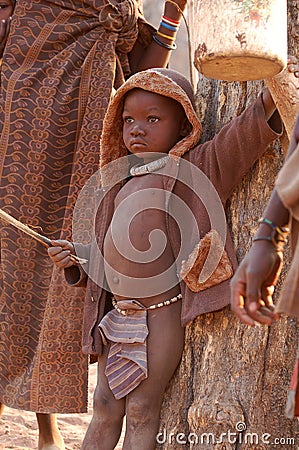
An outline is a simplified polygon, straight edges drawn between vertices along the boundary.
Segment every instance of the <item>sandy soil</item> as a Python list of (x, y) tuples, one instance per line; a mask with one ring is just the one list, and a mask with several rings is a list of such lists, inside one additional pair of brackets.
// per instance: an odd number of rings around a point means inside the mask
[[(4, 412), (0, 420), (0, 450), (28, 450), (37, 449), (38, 435), (38, 431), (35, 413), (5, 408)], [(79, 450), (87, 428), (91, 418), (92, 410), (92, 397), (96, 382), (96, 364), (90, 365), (89, 380), (89, 412), (86, 414), (68, 414), (58, 415), (58, 423), (65, 442), (66, 450)], [(120, 442), (116, 448), (120, 450), (122, 447)]]

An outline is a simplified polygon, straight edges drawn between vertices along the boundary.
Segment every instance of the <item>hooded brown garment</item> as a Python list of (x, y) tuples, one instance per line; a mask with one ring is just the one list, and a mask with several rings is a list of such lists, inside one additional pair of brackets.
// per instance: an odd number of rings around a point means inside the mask
[[(113, 87), (117, 88), (131, 72), (127, 56), (137, 39), (145, 47), (150, 41), (152, 31), (142, 17), (138, 0), (96, 0), (68, 1), (18, 0), (11, 26), (11, 31), (3, 59), (2, 78), (0, 161), (1, 180), (0, 207), (13, 216), (28, 225), (41, 227), (44, 234), (53, 239), (64, 238), (71, 239), (71, 222), (73, 206), (80, 188), (99, 166), (99, 142), (103, 119)], [(42, 413), (60, 413), (85, 412), (87, 405), (87, 359), (81, 353), (82, 323), (84, 290), (69, 289), (61, 275), (54, 270), (45, 250), (41, 245), (7, 225), (1, 227), (0, 373), (0, 401), (11, 407)]]
[[(118, 90), (110, 103), (104, 122), (101, 143), (100, 173), (102, 188), (95, 194), (102, 198), (96, 219), (94, 232), (97, 244), (91, 246), (89, 255), (84, 254), (88, 248), (77, 245), (78, 254), (89, 258), (90, 263), (85, 306), (83, 333), (83, 351), (87, 353), (101, 353), (102, 347), (98, 325), (105, 312), (111, 308), (111, 295), (105, 288), (104, 272), (97, 248), (102, 254), (104, 238), (113, 215), (113, 201), (120, 188), (119, 180), (124, 180), (122, 170), (129, 172), (125, 162), (121, 164), (128, 152), (125, 147), (122, 136), (122, 115), (123, 103), (126, 93), (135, 88), (139, 88), (175, 99), (181, 104), (191, 125), (191, 132), (169, 151), (170, 159), (165, 168), (169, 167), (170, 176), (163, 176), (163, 187), (167, 194), (165, 198), (170, 199), (164, 210), (171, 212), (172, 194), (186, 201), (194, 216), (201, 236), (205, 236), (211, 229), (209, 214), (213, 212), (214, 204), (205, 203), (210, 210), (188, 189), (184, 189), (183, 183), (177, 181), (184, 162), (188, 161), (202, 172), (213, 185), (217, 192), (222, 210), (232, 190), (267, 147), (278, 135), (271, 129), (266, 121), (261, 96), (238, 117), (222, 128), (213, 140), (200, 144), (201, 126), (194, 109), (194, 96), (190, 84), (183, 76), (172, 70), (164, 69), (153, 69), (133, 75)], [(230, 293), (229, 279), (197, 293), (191, 291), (184, 281), (180, 282), (182, 297), (182, 315), (181, 320), (183, 326), (200, 314), (218, 310), (229, 304)], [(174, 225), (171, 221), (167, 224), (168, 236), (175, 256), (179, 254), (181, 243)], [(236, 268), (237, 263), (231, 238), (226, 229), (226, 221), (224, 216), (224, 236), (225, 248), (233, 267)], [(73, 269), (66, 270), (67, 281), (79, 287), (87, 280), (82, 269), (80, 280)], [(190, 183), (196, 186), (198, 173), (190, 171)], [(194, 242), (191, 227), (188, 236), (191, 251), (198, 242)], [(177, 272), (181, 269), (179, 260)]]

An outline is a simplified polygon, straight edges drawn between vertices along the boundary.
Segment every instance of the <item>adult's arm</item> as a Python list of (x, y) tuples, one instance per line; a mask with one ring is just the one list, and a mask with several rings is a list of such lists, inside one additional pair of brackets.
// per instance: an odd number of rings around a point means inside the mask
[[(264, 240), (256, 240), (253, 244), (249, 252), (239, 267), (231, 282), (231, 307), (236, 316), (244, 323), (253, 326), (257, 322), (269, 325), (279, 317), (274, 312), (272, 296), (282, 267), (282, 252), (278, 252), (274, 245), (270, 241)], [(284, 205), (278, 193), (277, 189), (274, 189), (263, 216), (274, 223), (278, 227), (287, 227), (290, 217), (289, 211)], [(292, 155), (294, 151), (299, 151), (299, 114), (296, 121), (294, 131), (290, 143), (287, 159)], [(261, 223), (255, 237), (269, 237), (272, 232), (272, 228), (268, 224)]]
[[(166, 67), (169, 61), (172, 51), (163, 47), (152, 40), (149, 46), (144, 50), (138, 42), (136, 44), (134, 49), (132, 50), (130, 59), (131, 67), (133, 73), (155, 67)], [(167, 17), (176, 21), (181, 21), (182, 15), (187, 3), (187, 0), (166, 0), (164, 7), (164, 15)], [(176, 33), (163, 27), (159, 26), (158, 31), (165, 35), (169, 35), (171, 37), (175, 37)], [(167, 45), (171, 44), (171, 41), (159, 35), (159, 41)]]

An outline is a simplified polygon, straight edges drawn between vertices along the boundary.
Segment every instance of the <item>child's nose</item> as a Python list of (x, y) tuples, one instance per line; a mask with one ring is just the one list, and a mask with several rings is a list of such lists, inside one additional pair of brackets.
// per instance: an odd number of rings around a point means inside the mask
[(135, 123), (131, 130), (131, 134), (135, 136), (140, 135), (144, 135), (144, 130), (142, 126), (140, 124), (136, 123)]

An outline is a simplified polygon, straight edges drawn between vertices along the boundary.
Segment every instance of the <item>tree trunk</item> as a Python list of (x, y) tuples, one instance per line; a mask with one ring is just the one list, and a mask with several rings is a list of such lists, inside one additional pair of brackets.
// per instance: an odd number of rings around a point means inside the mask
[[(259, 449), (278, 448), (295, 449), (299, 428), (296, 420), (285, 419), (285, 404), (297, 347), (297, 323), (295, 319), (284, 317), (271, 327), (257, 326), (253, 329), (244, 325), (232, 316), (229, 307), (220, 311), (200, 316), (186, 327), (185, 348), (181, 363), (166, 392), (162, 409), (160, 431), (157, 448), (170, 449)], [(284, 158), (280, 143), (276, 142), (257, 163), (233, 194), (227, 210), (238, 258), (240, 261), (249, 248), (260, 217), (272, 190), (275, 178), (282, 164)], [(258, 94), (263, 86), (263, 82), (237, 82), (231, 83), (212, 80), (200, 76), (197, 94), (198, 112), (204, 128), (204, 140), (211, 138), (223, 125), (239, 114)], [(298, 23), (298, 7), (296, 2), (288, 0), (288, 19), (289, 53), (298, 57), (298, 36), (295, 31)], [(276, 292), (277, 297), (287, 269), (288, 254), (285, 267)]]

